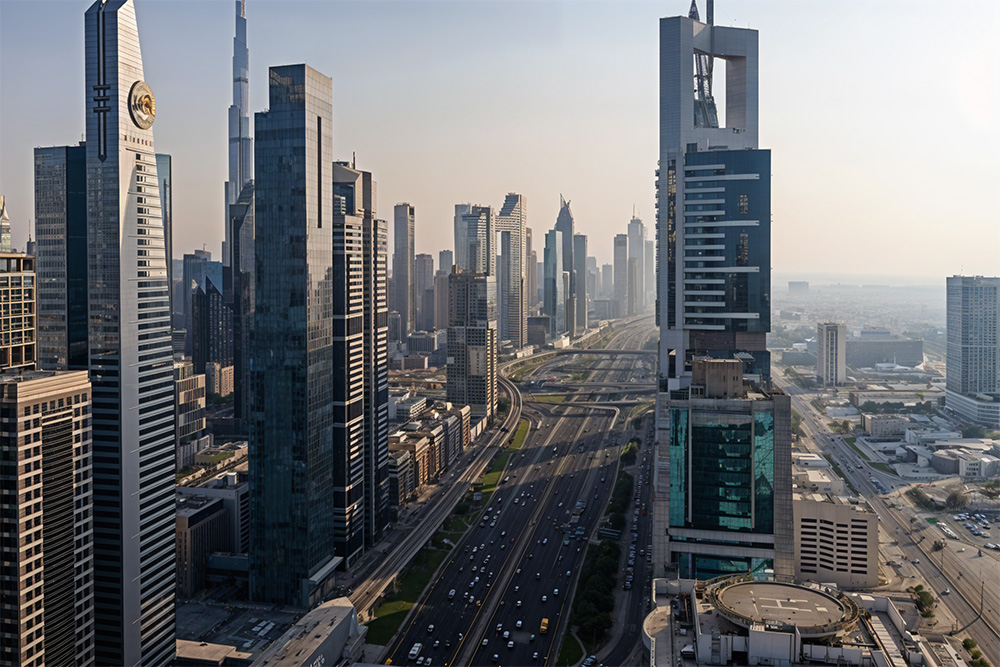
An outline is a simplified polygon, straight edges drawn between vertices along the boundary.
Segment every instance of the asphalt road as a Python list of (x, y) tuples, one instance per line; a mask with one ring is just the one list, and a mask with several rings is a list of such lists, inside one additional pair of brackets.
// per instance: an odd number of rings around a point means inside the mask
[[(971, 636), (977, 643), (979, 648), (993, 665), (1000, 661), (1000, 636), (996, 627), (1000, 624), (1000, 588), (995, 581), (982, 581), (969, 558), (961, 558), (948, 547), (942, 552), (932, 552), (933, 541), (943, 537), (939, 530), (914, 530), (910, 518), (916, 514), (911, 511), (894, 509), (888, 506), (894, 485), (906, 484), (902, 480), (869, 467), (842, 438), (830, 433), (822, 420), (809, 401), (809, 394), (789, 381), (783, 382), (779, 372), (775, 379), (792, 398), (793, 407), (803, 416), (803, 428), (811, 435), (815, 445), (838, 461), (852, 486), (867, 500), (881, 519), (883, 528), (897, 540), (899, 549), (908, 559), (900, 570), (900, 575), (920, 578), (956, 620), (962, 637)], [(873, 483), (876, 478), (891, 494), (883, 497)], [(981, 593), (984, 595), (984, 615), (979, 614)], [(943, 595), (942, 591), (951, 588), (952, 594)], [(938, 628), (946, 633), (951, 628)]]
[[(509, 481), (499, 486), (488, 508), (489, 520), (485, 527), (474, 526), (460, 542), (389, 653), (391, 664), (404, 664), (414, 642), (424, 644), (423, 656), (431, 655), (433, 665), (467, 664), (456, 659), (467, 648), (477, 649), (481, 639), (475, 631), (476, 622), (506, 597), (496, 595), (499, 590), (524, 597), (525, 625), (531, 618), (536, 632), (544, 611), (552, 610), (555, 624), (559, 601), (555, 595), (547, 608), (541, 601), (541, 591), (560, 586), (559, 567), (573, 569), (578, 553), (562, 547), (554, 522), (567, 517), (573, 503), (586, 492), (585, 485), (600, 484), (601, 470), (611, 467), (611, 456), (597, 460), (588, 457), (602, 443), (614, 414), (609, 411), (571, 408), (572, 416), (542, 416), (526, 440), (520, 453), (511, 457), (505, 474)], [(526, 661), (536, 649), (528, 652), (529, 634), (527, 627), (519, 638)], [(591, 502), (581, 522), (593, 521), (597, 511)], [(535, 639), (537, 647), (550, 644), (555, 632)], [(586, 455), (574, 444), (580, 441), (587, 443)], [(537, 608), (540, 613), (529, 617), (527, 610)], [(540, 577), (528, 576), (529, 567)], [(514, 610), (518, 598), (509, 600)], [(605, 472), (605, 486), (611, 482)], [(483, 633), (489, 641), (491, 633)]]
[[(463, 537), (388, 652), (387, 663), (412, 664), (407, 655), (416, 642), (423, 644), (421, 655), (433, 665), (552, 664), (569, 615), (571, 594), (585, 555), (588, 538), (596, 537), (596, 529), (612, 488), (622, 436), (617, 410), (590, 403), (594, 397), (582, 392), (574, 394), (565, 404), (525, 404), (525, 413), (533, 424), (520, 453), (510, 458), (503, 483), (492, 497), (485, 524), (477, 524)], [(628, 382), (636, 367), (644, 362), (642, 357), (623, 355), (609, 369), (589, 374), (596, 381)], [(641, 344), (652, 329), (647, 326), (614, 335), (615, 342)], [(643, 598), (648, 587), (644, 580), (631, 591)], [(566, 363), (566, 359), (554, 359), (535, 372), (543, 376), (549, 363)], [(549, 619), (548, 633), (540, 633), (542, 617)], [(586, 504), (574, 519), (574, 511), (578, 499)], [(571, 536), (560, 528), (572, 521)], [(583, 535), (577, 535), (577, 526), (583, 526)], [(644, 611), (641, 599), (636, 606)]]

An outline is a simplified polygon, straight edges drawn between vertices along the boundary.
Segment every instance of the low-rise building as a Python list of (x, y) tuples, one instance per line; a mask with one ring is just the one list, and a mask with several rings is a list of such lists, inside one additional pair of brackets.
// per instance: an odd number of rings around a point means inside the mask
[(830, 493), (810, 492), (796, 492), (793, 497), (796, 579), (831, 584), (843, 589), (871, 588), (878, 585), (878, 516), (865, 505)]
[(968, 480), (983, 479), (1000, 476), (1000, 458), (984, 452), (962, 448), (955, 448), (951, 449), (940, 449), (934, 452), (931, 457), (931, 466), (938, 472), (944, 474), (956, 474)]
[(180, 597), (189, 598), (197, 594), (204, 586), (206, 568), (209, 555), (217, 551), (229, 551), (229, 535), (227, 517), (227, 511), (221, 498), (211, 498), (204, 496), (178, 493), (176, 497), (176, 580), (177, 592)]
[(400, 394), (390, 394), (388, 410), (388, 416), (390, 421), (403, 422), (403, 423), (411, 421), (416, 418), (425, 411), (427, 404), (426, 398), (414, 394), (411, 392), (407, 391)]
[(878, 438), (903, 435), (910, 423), (907, 418), (897, 415), (862, 414), (862, 424), (864, 429), (870, 436)]
[(227, 511), (227, 529), (230, 535), (228, 550), (234, 553), (247, 553), (249, 549), (249, 533), (250, 527), (248, 474), (246, 470), (238, 470), (221, 474), (199, 486), (177, 486), (176, 491), (179, 496), (200, 496), (220, 499)]
[(430, 482), (434, 477), (436, 469), (436, 454), (430, 446), (426, 437), (404, 432), (398, 431), (389, 435), (388, 445), (390, 453), (395, 450), (405, 450), (409, 452), (413, 462), (414, 474), (414, 487), (417, 488)]
[(413, 494), (415, 490), (415, 468), (413, 458), (407, 449), (389, 449), (389, 473), (390, 505), (404, 505)]
[(341, 597), (321, 604), (303, 616), (252, 663), (253, 667), (289, 667), (352, 664), (360, 659), (368, 627), (360, 625), (357, 612), (347, 597)]

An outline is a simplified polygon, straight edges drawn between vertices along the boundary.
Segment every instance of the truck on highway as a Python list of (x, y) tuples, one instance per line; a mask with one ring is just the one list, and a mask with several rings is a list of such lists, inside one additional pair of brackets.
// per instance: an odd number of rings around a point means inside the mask
[(547, 617), (543, 617), (541, 621), (539, 633), (542, 634), (546, 634), (548, 629), (549, 624), (549, 620)]
[(408, 655), (409, 660), (414, 660), (420, 655), (422, 648), (422, 644), (418, 642), (414, 644), (410, 651)]

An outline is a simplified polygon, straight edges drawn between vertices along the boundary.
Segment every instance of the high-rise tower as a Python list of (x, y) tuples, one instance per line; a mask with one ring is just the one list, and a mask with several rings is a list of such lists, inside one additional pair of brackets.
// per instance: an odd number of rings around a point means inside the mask
[(508, 193), (497, 217), (496, 227), (501, 236), (501, 250), (502, 264), (500, 268), (500, 338), (511, 342), (516, 349), (525, 346), (527, 337), (526, 320), (527, 303), (526, 298), (526, 270), (525, 261), (526, 239), (526, 219), (527, 215), (525, 196), (514, 193)]
[(334, 287), (337, 291), (333, 315), (335, 322), (334, 343), (335, 365), (351, 371), (337, 378), (334, 390), (337, 407), (344, 405), (334, 423), (335, 481), (335, 529), (338, 535), (337, 552), (350, 564), (360, 553), (359, 544), (369, 547), (382, 538), (388, 523), (388, 390), (386, 273), (387, 269), (387, 222), (376, 218), (376, 185), (371, 173), (356, 169), (352, 163), (337, 162), (333, 165)]
[(409, 334), (416, 330), (416, 299), (414, 273), (415, 214), (413, 206), (407, 203), (401, 203), (394, 206), (393, 263), (393, 277), (395, 293), (393, 306), (400, 316), (400, 341), (405, 342)]
[(587, 236), (583, 234), (574, 234), (573, 240), (574, 248), (574, 265), (573, 270), (576, 277), (575, 300), (575, 314), (577, 331), (581, 332), (587, 328), (588, 297), (594, 295), (588, 294), (587, 285)]
[[(654, 560), (659, 571), (698, 578), (770, 568), (779, 579), (793, 576), (789, 396), (771, 388), (766, 339), (770, 318), (770, 152), (758, 148), (757, 98), (758, 58), (756, 30), (713, 26), (710, 0), (707, 24), (699, 21), (695, 2), (688, 17), (663, 18), (660, 22), (660, 152), (657, 187), (657, 320), (660, 327), (660, 392), (657, 399), (657, 463), (654, 490)], [(726, 126), (720, 126), (713, 90), (713, 64), (716, 57), (726, 60)], [(645, 249), (637, 243), (634, 257), (642, 262)], [(718, 377), (730, 378), (731, 384), (720, 390)]]
[(574, 219), (570, 207), (570, 202), (560, 195), (560, 207), (554, 229), (561, 233), (561, 254), (562, 270), (568, 273), (569, 281), (568, 288), (563, 295), (563, 303), (562, 308), (565, 313), (565, 331), (575, 330), (576, 320), (576, 275), (575, 271), (573, 239), (574, 235)]
[(1000, 428), (1000, 277), (966, 276), (952, 276), (947, 278), (946, 407), (967, 420), (995, 428)]
[(86, 153), (89, 298), (89, 368), (93, 389), (94, 559), (96, 663), (101, 664), (166, 664), (174, 657), (174, 550), (174, 403), (171, 328), (164, 234), (152, 128), (156, 115), (155, 98), (144, 76), (133, 0), (97, 0), (86, 12)]
[(269, 110), (255, 114), (255, 212), (257, 256), (249, 451), (251, 510), (250, 596), (255, 600), (296, 604), (307, 607), (328, 592), (334, 568), (341, 562), (336, 556), (333, 431), (338, 409), (334, 388), (340, 380), (335, 375), (333, 302), (334, 296), (332, 162), (332, 80), (304, 64), (269, 68)]
[(634, 298), (635, 302), (635, 315), (645, 312), (645, 254), (646, 229), (641, 219), (633, 216), (627, 227), (628, 247), (628, 258), (636, 260), (636, 281)]
[(449, 292), (448, 355), (446, 393), (447, 401), (470, 406), (473, 415), (481, 416), (492, 422), (497, 410), (497, 296), (495, 276), (479, 272), (457, 271), (449, 274)]
[(251, 135), (248, 96), (248, 68), (247, 25), (244, 0), (235, 0), (235, 34), (233, 44), (233, 101), (228, 111), (229, 142), (228, 147), (228, 179), (225, 185), (226, 222), (222, 256), (223, 272), (223, 294), (225, 305), (231, 311), (234, 379), (234, 411), (237, 418), (243, 418), (247, 407), (247, 372), (249, 357), (249, 333), (252, 326), (254, 297), (254, 267), (253, 140)]
[(544, 294), (543, 313), (549, 316), (551, 329), (549, 333), (553, 336), (558, 336), (565, 332), (567, 328), (566, 300), (563, 279), (564, 270), (563, 259), (563, 236), (561, 230), (553, 229), (545, 234), (544, 254), (543, 289)]

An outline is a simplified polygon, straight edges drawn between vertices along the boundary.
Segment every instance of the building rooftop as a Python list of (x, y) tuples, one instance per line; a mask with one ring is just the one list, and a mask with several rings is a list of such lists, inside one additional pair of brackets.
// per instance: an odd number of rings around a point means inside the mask
[(746, 582), (730, 586), (721, 591), (718, 598), (720, 603), (736, 614), (753, 623), (766, 623), (775, 621), (792, 625), (810, 627), (836, 623), (844, 619), (844, 609), (837, 600), (824, 592), (810, 588), (773, 582)]
[(253, 654), (237, 651), (235, 647), (226, 645), (176, 639), (176, 657), (178, 661), (182, 661), (186, 664), (220, 665), (233, 664), (237, 661), (248, 663)]

